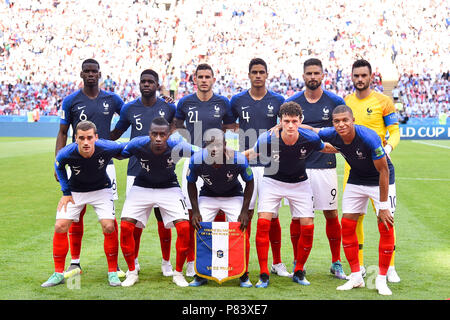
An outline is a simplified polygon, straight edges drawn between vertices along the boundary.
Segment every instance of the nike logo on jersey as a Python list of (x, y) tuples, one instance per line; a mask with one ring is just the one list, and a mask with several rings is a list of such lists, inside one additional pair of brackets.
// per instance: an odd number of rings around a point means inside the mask
[(196, 106), (194, 107), (189, 107), (189, 111), (190, 110), (197, 108)]
[(134, 118), (140, 117), (142, 115), (140, 114), (136, 115), (133, 115)]
[(244, 106), (246, 107), (241, 107), (243, 111), (244, 110), (248, 108), (250, 108), (250, 106)]
[(87, 106), (82, 106), (77, 108), (79, 109), (77, 110), (80, 110), (86, 107)]

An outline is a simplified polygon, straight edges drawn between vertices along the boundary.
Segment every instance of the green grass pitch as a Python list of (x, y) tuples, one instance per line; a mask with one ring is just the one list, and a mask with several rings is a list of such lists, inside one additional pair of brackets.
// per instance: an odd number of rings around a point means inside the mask
[[(397, 238), (396, 267), (402, 282), (389, 285), (393, 292), (392, 297), (381, 297), (373, 287), (378, 261), (378, 234), (375, 215), (370, 208), (365, 221), (365, 264), (368, 269), (366, 287), (345, 292), (337, 292), (335, 288), (344, 282), (330, 276), (329, 269), (331, 256), (325, 232), (325, 220), (320, 212), (316, 212), (314, 244), (306, 266), (308, 279), (312, 284), (306, 287), (295, 284), (291, 279), (271, 275), (269, 289), (239, 288), (237, 278), (220, 285), (211, 281), (205, 286), (198, 288), (178, 288), (170, 278), (163, 277), (160, 270), (161, 254), (155, 218), (151, 216), (148, 227), (143, 233), (139, 258), (142, 270), (137, 284), (131, 288), (108, 287), (106, 261), (103, 249), (103, 235), (95, 214), (90, 206), (85, 217), (85, 228), (81, 256), (83, 271), (78, 283), (70, 283), (51, 288), (39, 287), (53, 273), (52, 242), (56, 205), (61, 195), (60, 188), (53, 175), (54, 138), (0, 138), (0, 300), (38, 299), (42, 300), (89, 299), (107, 300), (111, 299), (206, 300), (236, 299), (245, 300), (302, 300), (306, 299), (321, 300), (388, 300), (392, 299), (409, 300), (441, 300), (450, 298), (450, 225), (449, 220), (450, 170), (448, 162), (450, 158), (450, 141), (402, 141), (391, 157), (396, 168), (397, 208), (395, 219)], [(282, 259), (291, 270), (293, 260), (289, 233), (290, 213), (288, 207), (283, 207), (280, 213), (282, 229)], [(126, 174), (127, 161), (115, 161), (118, 180), (119, 199), (116, 203), (116, 214), (119, 219), (125, 196)], [(258, 278), (259, 268), (255, 247), (256, 217), (252, 224), (250, 264), (250, 278), (254, 285)], [(171, 259), (175, 266), (175, 250), (176, 232), (173, 228)], [(338, 155), (338, 173), (341, 180), (343, 173), (343, 159)], [(122, 253), (119, 250), (119, 264), (122, 269), (127, 269)], [(341, 249), (344, 270), (348, 273), (349, 268)], [(71, 260), (68, 254), (66, 265)]]

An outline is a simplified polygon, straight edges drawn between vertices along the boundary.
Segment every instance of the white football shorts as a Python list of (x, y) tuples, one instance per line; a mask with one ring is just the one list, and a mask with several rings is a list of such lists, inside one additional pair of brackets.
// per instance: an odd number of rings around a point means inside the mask
[(310, 181), (314, 199), (313, 200), (315, 210), (338, 210), (338, 185), (337, 172), (335, 168), (331, 168), (329, 169), (306, 169), (307, 176)]
[(243, 200), (243, 196), (227, 197), (215, 197), (199, 196), (199, 210), (202, 217), (202, 221), (207, 222), (213, 222), (220, 209), (225, 213), (227, 222), (237, 222), (242, 208)]
[(68, 203), (66, 212), (63, 207), (59, 212), (57, 210), (56, 219), (68, 219), (77, 222), (79, 221), (80, 213), (85, 205), (91, 205), (98, 216), (98, 220), (108, 219), (113, 220), (115, 219), (115, 211), (113, 198), (113, 194), (111, 188), (107, 188), (88, 192), (72, 192), (72, 197), (75, 203), (76, 204)]
[[(251, 167), (253, 174), (254, 184), (254, 188), (252, 196), (249, 207), (249, 210), (254, 210), (259, 192), (260, 187), (261, 187), (263, 175), (264, 175), (264, 167), (260, 166), (262, 167)], [(246, 183), (242, 180), (242, 179), (240, 175), (239, 174), (238, 179), (241, 184), (244, 191)]]
[(152, 208), (157, 206), (159, 207), (165, 228), (170, 228), (174, 227), (173, 221), (180, 220), (189, 220), (188, 212), (184, 201), (184, 197), (179, 187), (165, 188), (146, 188), (133, 185), (131, 188), (129, 193), (126, 198), (122, 211), (121, 218), (130, 218), (138, 221), (137, 226), (143, 228), (146, 226)]
[[(372, 199), (376, 210), (376, 214), (378, 215), (379, 202), (379, 186), (367, 186), (351, 184), (347, 183), (344, 192), (342, 202), (342, 212), (351, 214), (354, 213), (366, 214), (368, 205), (369, 199)], [(388, 202), (390, 206), (390, 211), (393, 216), (395, 212), (396, 202), (396, 188), (395, 183), (390, 185), (389, 184), (389, 189)]]
[(289, 203), (291, 213), (293, 218), (305, 218), (310, 217), (314, 218), (313, 197), (312, 191), (309, 179), (296, 183), (289, 183), (283, 182), (273, 179), (267, 177), (263, 177), (261, 187), (259, 192), (258, 207), (258, 212), (268, 212), (273, 214), (273, 218), (278, 217), (278, 210), (282, 199), (285, 198)]

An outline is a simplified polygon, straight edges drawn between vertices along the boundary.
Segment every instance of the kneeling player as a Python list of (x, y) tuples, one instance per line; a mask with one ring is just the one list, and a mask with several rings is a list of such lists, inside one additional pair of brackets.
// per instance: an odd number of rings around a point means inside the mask
[(365, 285), (361, 272), (358, 254), (358, 240), (356, 232), (356, 227), (359, 216), (366, 213), (369, 199), (372, 199), (377, 210), (378, 222), (378, 228), (380, 233), (379, 252), (379, 273), (376, 279), (376, 287), (379, 294), (386, 295), (393, 294), (386, 284), (386, 276), (394, 249), (394, 220), (393, 216), (395, 209), (395, 181), (394, 168), (382, 147), (381, 140), (374, 130), (359, 125), (355, 125), (352, 110), (344, 104), (335, 108), (332, 115), (334, 128), (323, 129), (318, 132), (323, 141), (331, 143), (345, 158), (351, 168), (348, 181), (343, 195), (342, 206), (343, 216), (341, 221), (342, 227), (342, 241), (345, 254), (351, 269), (350, 280), (336, 290), (349, 290), (356, 287), (364, 287)]
[[(193, 211), (192, 218), (192, 225), (197, 231), (200, 227), (199, 221), (212, 222), (220, 210), (224, 212), (228, 222), (241, 222), (240, 230), (245, 230), (249, 221), (248, 210), (253, 191), (254, 185), (252, 172), (245, 157), (240, 153), (226, 147), (225, 137), (223, 131), (218, 129), (210, 129), (205, 132), (206, 148), (195, 154), (191, 157), (187, 178), (188, 184), (188, 192)], [(240, 280), (240, 287), (253, 287), (248, 276), (248, 263), (250, 242), (246, 237), (246, 269)], [(194, 279), (189, 286), (200, 286), (207, 283), (207, 279), (195, 275)], [(204, 182), (198, 198), (196, 182), (199, 176)], [(241, 184), (238, 179), (239, 174), (245, 182), (245, 188), (243, 193)]]
[(137, 221), (145, 227), (152, 208), (158, 205), (166, 229), (175, 227), (177, 231), (176, 252), (176, 269), (173, 274), (173, 282), (182, 287), (189, 286), (184, 278), (182, 271), (186, 257), (189, 244), (189, 225), (188, 214), (182, 193), (175, 172), (176, 164), (182, 155), (189, 156), (194, 152), (193, 146), (183, 141), (181, 136), (169, 136), (170, 129), (169, 124), (164, 118), (155, 118), (151, 124), (149, 136), (136, 137), (129, 142), (122, 152), (122, 156), (126, 158), (135, 156), (140, 163), (141, 169), (135, 180), (126, 198), (121, 217), (121, 233), (120, 242), (122, 251), (129, 268), (126, 280), (123, 281), (122, 286), (127, 287), (134, 285), (138, 280), (138, 271), (135, 265), (135, 242), (133, 234)]
[(289, 202), (293, 219), (301, 221), (297, 225), (300, 236), (297, 246), (296, 266), (294, 270), (293, 281), (302, 285), (310, 285), (309, 281), (305, 277), (304, 266), (312, 248), (314, 228), (314, 215), (312, 190), (305, 169), (305, 160), (313, 150), (331, 153), (336, 151), (329, 145), (325, 145), (315, 133), (298, 127), (301, 123), (302, 115), (302, 108), (296, 102), (287, 102), (280, 107), (281, 131), (278, 137), (267, 132), (260, 136), (254, 148), (244, 151), (249, 160), (257, 156), (269, 156), (270, 165), (265, 167), (258, 204), (258, 217), (256, 239), (256, 246), (260, 268), (260, 279), (255, 287), (266, 288), (269, 283), (269, 271), (267, 266), (269, 242), (269, 233), (272, 217), (277, 214), (280, 201), (285, 197)]
[[(118, 238), (115, 228), (115, 215), (111, 182), (106, 172), (106, 167), (112, 157), (119, 157), (123, 149), (123, 145), (108, 140), (99, 140), (95, 124), (89, 121), (82, 121), (75, 128), (75, 142), (61, 149), (56, 157), (55, 170), (62, 189), (63, 195), (58, 205), (53, 243), (53, 256), (55, 267), (55, 271), (52, 275), (41, 287), (49, 287), (64, 283), (64, 271), (65, 261), (69, 246), (67, 233), (72, 222), (79, 220), (81, 212), (86, 205), (91, 205), (97, 214), (104, 234), (104, 248), (108, 264), (108, 278), (110, 286), (120, 286), (121, 284), (117, 274)], [(68, 180), (65, 165), (70, 167), (72, 174)]]

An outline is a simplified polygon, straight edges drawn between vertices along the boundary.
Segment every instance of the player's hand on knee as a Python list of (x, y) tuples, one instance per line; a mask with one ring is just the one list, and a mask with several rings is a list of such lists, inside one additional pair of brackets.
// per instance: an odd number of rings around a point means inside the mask
[(389, 225), (393, 226), (394, 224), (394, 218), (391, 213), (389, 209), (380, 209), (379, 212), (378, 216), (379, 220), (383, 223), (387, 230), (389, 230)]
[(76, 204), (75, 203), (72, 197), (73, 196), (62, 196), (58, 204), (57, 210), (60, 211), (61, 211), (62, 208), (64, 208), (64, 211), (67, 212), (67, 206), (70, 201), (72, 204)]

